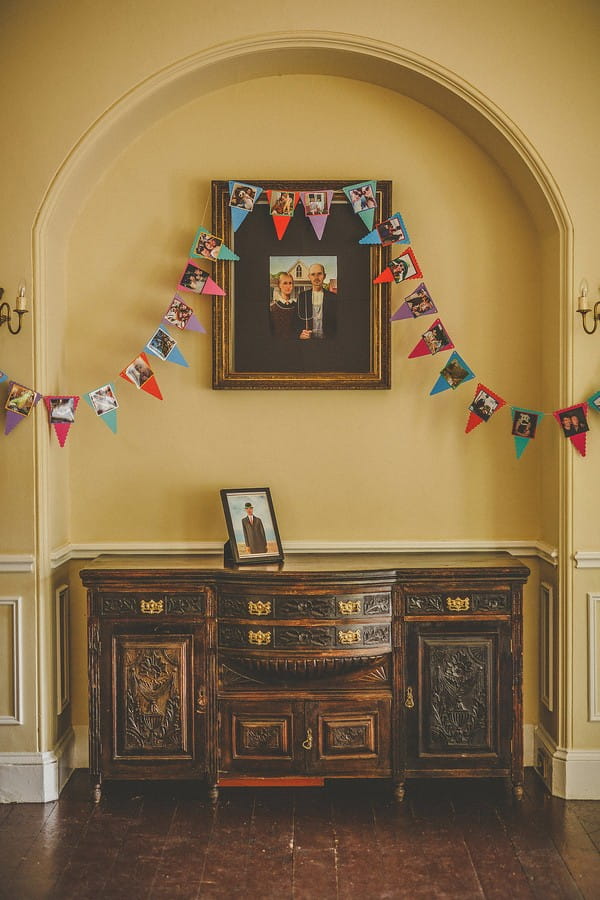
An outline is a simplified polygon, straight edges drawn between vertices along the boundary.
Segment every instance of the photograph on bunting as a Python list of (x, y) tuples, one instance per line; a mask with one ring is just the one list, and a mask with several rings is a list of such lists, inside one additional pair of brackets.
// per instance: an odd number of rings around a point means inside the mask
[(169, 356), (176, 346), (177, 342), (167, 331), (159, 327), (154, 334), (148, 343), (147, 348), (154, 354), (163, 360), (167, 360)]
[(190, 252), (191, 258), (205, 258), (211, 260), (224, 259), (236, 261), (240, 258), (228, 248), (225, 245), (222, 239), (205, 228), (201, 227), (198, 230), (194, 238)]
[(154, 373), (144, 355), (137, 356), (124, 371), (126, 378), (139, 389), (143, 387), (145, 383), (153, 377)]
[(418, 277), (422, 277), (422, 272), (417, 261), (412, 248), (407, 248), (403, 253), (391, 260), (390, 264), (373, 280), (373, 284), (380, 284), (390, 282), (400, 283), (407, 280)]
[(329, 206), (332, 192), (322, 191), (318, 192), (302, 192), (302, 199), (306, 216), (328, 215), (329, 211)]
[(13, 382), (7, 399), (5, 404), (5, 408), (8, 412), (17, 414), (22, 417), (27, 417), (38, 401), (40, 397), (35, 391), (17, 383)]
[(430, 328), (423, 334), (421, 339), (411, 352), (408, 358), (416, 358), (424, 356), (428, 353), (432, 355), (444, 350), (453, 349), (454, 345), (442, 324), (440, 319), (437, 319)]
[(589, 427), (583, 403), (578, 405), (558, 411), (558, 420), (565, 436), (570, 437), (589, 431)]
[(371, 180), (350, 185), (343, 187), (344, 194), (351, 205), (354, 213), (358, 215), (370, 233), (373, 230), (377, 208), (377, 200), (376, 196), (377, 188), (377, 181)]
[(191, 260), (189, 260), (179, 283), (178, 288), (184, 290), (200, 294), (223, 295), (224, 292), (209, 275), (206, 271), (200, 268)]
[(446, 364), (440, 372), (440, 377), (430, 393), (433, 394), (449, 389), (454, 390), (466, 381), (470, 380), (474, 378), (474, 374), (457, 352), (453, 352)]
[(191, 318), (194, 314), (193, 309), (182, 300), (175, 295), (163, 317), (168, 323), (182, 330), (186, 328)]
[(56, 396), (54, 397), (45, 397), (48, 404), (48, 411), (50, 424), (71, 423), (75, 422), (75, 412), (78, 398), (74, 397), (68, 397)]
[(513, 436), (517, 437), (530, 439), (534, 438), (537, 429), (538, 421), (540, 417), (539, 413), (528, 410), (512, 407), (513, 416), (512, 431)]
[(273, 256), (269, 258), (270, 281), (268, 293), (271, 334), (277, 338), (303, 340), (314, 340), (331, 338), (335, 336), (339, 310), (337, 288), (337, 256), (295, 256)]
[(401, 214), (398, 212), (381, 222), (376, 224), (373, 230), (359, 240), (359, 244), (380, 244), (383, 246), (388, 246), (395, 243), (409, 243), (409, 238), (407, 229), (402, 218)]
[(424, 283), (421, 283), (410, 295), (406, 297), (405, 302), (414, 318), (424, 315), (431, 314), (437, 312), (435, 304)]
[(296, 195), (293, 191), (274, 190), (267, 192), (269, 196), (269, 205), (271, 216), (292, 216), (294, 211)]
[(505, 404), (504, 400), (480, 382), (477, 389), (473, 402), (469, 407), (470, 415), (465, 430), (467, 434), (482, 422), (486, 422)]
[(88, 396), (93, 409), (98, 416), (102, 416), (117, 409), (119, 405), (112, 384), (107, 384), (88, 393)]
[(244, 210), (248, 212), (252, 210), (257, 199), (261, 191), (259, 187), (237, 182), (233, 182), (231, 189), (230, 206)]
[(597, 391), (588, 398), (587, 403), (589, 404), (590, 408), (597, 412), (600, 412), (600, 390)]

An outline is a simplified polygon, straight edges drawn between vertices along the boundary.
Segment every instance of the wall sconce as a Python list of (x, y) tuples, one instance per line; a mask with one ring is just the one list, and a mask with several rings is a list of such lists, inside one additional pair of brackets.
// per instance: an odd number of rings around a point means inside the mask
[[(27, 308), (26, 287), (24, 282), (20, 283), (14, 309), (11, 310), (8, 302), (4, 301), (0, 303), (0, 327), (6, 323), (11, 334), (18, 334), (21, 329), (23, 315), (28, 312)], [(15, 315), (18, 316), (17, 328), (13, 328), (11, 323)], [(4, 294), (4, 289), (0, 287), (0, 301)]]
[[(594, 302), (593, 310), (588, 299), (588, 284), (586, 279), (583, 279), (580, 284), (577, 311), (582, 317), (582, 324), (584, 329), (587, 334), (593, 334), (596, 330), (600, 316), (600, 300)], [(593, 327), (588, 328), (586, 322), (587, 316), (591, 311), (593, 319)]]

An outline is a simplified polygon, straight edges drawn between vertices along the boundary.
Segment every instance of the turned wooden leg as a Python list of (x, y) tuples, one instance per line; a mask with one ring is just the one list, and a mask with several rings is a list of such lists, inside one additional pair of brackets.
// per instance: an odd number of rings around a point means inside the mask
[(514, 799), (518, 801), (522, 800), (524, 792), (524, 788), (522, 783), (513, 783), (512, 791)]
[(102, 787), (100, 778), (96, 781), (95, 781), (92, 787), (92, 799), (95, 804), (99, 803), (101, 799), (102, 793)]
[(404, 782), (395, 782), (393, 788), (393, 794), (396, 801), (401, 802), (404, 800), (405, 794), (405, 789)]
[(217, 785), (213, 784), (208, 786), (208, 797), (210, 801), (213, 805), (217, 803), (219, 793)]

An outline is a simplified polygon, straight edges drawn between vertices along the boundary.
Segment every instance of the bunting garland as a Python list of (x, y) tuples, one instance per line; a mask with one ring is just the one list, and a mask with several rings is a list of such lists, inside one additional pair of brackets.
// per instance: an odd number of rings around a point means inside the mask
[[(119, 373), (120, 377), (158, 399), (163, 399), (156, 376), (147, 356), (184, 367), (189, 367), (170, 328), (207, 333), (192, 309), (176, 292), (160, 322), (140, 353)], [(43, 397), (51, 425), (62, 448), (73, 424), (80, 396), (75, 395), (44, 395), (10, 378), (0, 369), (0, 384), (8, 381), (4, 435), (8, 434), (29, 415)], [(203, 260), (236, 262), (240, 257), (225, 244), (222, 238), (201, 225), (195, 234), (177, 290), (203, 295), (225, 296), (225, 292), (198, 263)], [(322, 239), (331, 207), (334, 191), (325, 187), (318, 190), (298, 192), (283, 189), (265, 191), (277, 236), (281, 240), (300, 201), (318, 240)], [(354, 213), (358, 215), (369, 230), (359, 244), (411, 244), (407, 229), (399, 211), (376, 225), (376, 180), (347, 185), (343, 191)], [(430, 396), (454, 390), (477, 376), (457, 351), (441, 319), (437, 318), (423, 334), (409, 355), (411, 359), (453, 350), (430, 391)], [(588, 408), (600, 414), (600, 388), (582, 402), (551, 412), (563, 434), (584, 458), (587, 452)], [(511, 404), (511, 430), (518, 460), (534, 436), (546, 413)], [(86, 403), (113, 433), (117, 433), (117, 412), (119, 405), (113, 381), (82, 394)], [(229, 184), (231, 221), (234, 233), (252, 211), (264, 189), (259, 186), (231, 180)], [(488, 422), (507, 402), (480, 381), (471, 404), (465, 432), (469, 433), (483, 422)], [(407, 247), (373, 279), (373, 284), (396, 283), (424, 277), (411, 245)], [(402, 302), (391, 317), (391, 321), (407, 320), (437, 313), (438, 309), (423, 280)]]

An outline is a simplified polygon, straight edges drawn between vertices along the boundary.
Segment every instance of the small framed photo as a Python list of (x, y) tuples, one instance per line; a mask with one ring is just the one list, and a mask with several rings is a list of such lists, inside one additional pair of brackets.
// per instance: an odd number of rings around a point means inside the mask
[(243, 489), (224, 489), (220, 491), (228, 532), (229, 557), (234, 564), (246, 564), (282, 561), (284, 557), (269, 488), (245, 488)]

